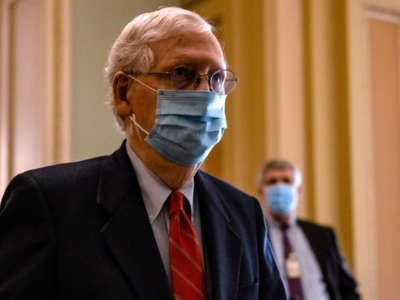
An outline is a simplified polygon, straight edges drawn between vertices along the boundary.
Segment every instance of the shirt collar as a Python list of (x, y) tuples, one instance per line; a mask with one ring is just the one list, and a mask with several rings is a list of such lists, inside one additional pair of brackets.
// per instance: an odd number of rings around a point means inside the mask
[[(160, 213), (168, 197), (172, 191), (158, 176), (145, 166), (145, 165), (126, 142), (126, 150), (136, 174), (139, 185), (141, 190), (142, 196), (151, 225)], [(182, 193), (189, 202), (191, 211), (193, 216), (193, 205), (194, 183), (193, 177), (188, 181), (186, 182), (184, 186), (177, 190)]]
[[(267, 217), (268, 225), (275, 227), (280, 228), (281, 224), (281, 223), (274, 219), (272, 216), (268, 215)], [(291, 213), (289, 217), (288, 223), (289, 227), (292, 226), (294, 226), (296, 223), (296, 217), (294, 213)]]

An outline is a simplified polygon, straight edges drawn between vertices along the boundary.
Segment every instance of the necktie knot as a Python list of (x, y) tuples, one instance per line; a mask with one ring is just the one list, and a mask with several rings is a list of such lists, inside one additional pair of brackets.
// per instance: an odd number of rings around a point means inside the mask
[(170, 217), (175, 213), (179, 211), (182, 211), (183, 207), (183, 194), (179, 192), (173, 192), (170, 194), (169, 213), (169, 217)]
[(287, 223), (283, 223), (280, 225), (280, 229), (284, 232), (285, 232), (289, 229), (289, 225)]

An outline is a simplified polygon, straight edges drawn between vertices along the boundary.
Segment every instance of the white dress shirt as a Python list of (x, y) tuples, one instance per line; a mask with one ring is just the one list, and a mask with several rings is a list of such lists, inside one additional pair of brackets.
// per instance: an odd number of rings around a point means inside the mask
[[(143, 200), (160, 254), (168, 279), (171, 285), (171, 279), (169, 257), (169, 246), (168, 242), (169, 238), (169, 223), (168, 208), (166, 203), (169, 196), (173, 191), (156, 175), (143, 164), (127, 143), (126, 144), (126, 149), (131, 162), (135, 170), (137, 178), (141, 191)], [(194, 196), (194, 179), (192, 178), (181, 188), (178, 191), (182, 193), (188, 201), (190, 205), (190, 210), (191, 220), (197, 235), (203, 262), (203, 269), (205, 265), (204, 260), (201, 233), (200, 215), (198, 205), (197, 197)]]
[[(316, 258), (310, 246), (306, 237), (301, 229), (298, 225), (294, 217), (289, 220), (289, 227), (287, 230), (287, 235), (292, 248), (295, 253), (299, 263), (300, 269), (303, 294), (306, 300), (328, 300), (329, 298), (323, 278), (322, 273)], [(278, 266), (279, 269), (283, 277), (286, 290), (288, 290), (284, 265), (283, 234), (279, 223), (272, 218), (268, 217), (268, 222), (270, 233), (270, 237)]]

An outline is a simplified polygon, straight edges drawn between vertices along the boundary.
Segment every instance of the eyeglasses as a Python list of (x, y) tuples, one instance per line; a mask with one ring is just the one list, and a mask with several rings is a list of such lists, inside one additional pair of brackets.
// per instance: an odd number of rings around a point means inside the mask
[(178, 66), (168, 72), (150, 72), (145, 74), (160, 76), (168, 78), (176, 89), (185, 89), (192, 85), (196, 87), (200, 85), (202, 77), (207, 76), (210, 89), (215, 92), (222, 94), (227, 95), (233, 91), (237, 84), (238, 80), (234, 73), (230, 70), (226, 69), (220, 69), (215, 71), (210, 74), (200, 74), (193, 68), (185, 66)]

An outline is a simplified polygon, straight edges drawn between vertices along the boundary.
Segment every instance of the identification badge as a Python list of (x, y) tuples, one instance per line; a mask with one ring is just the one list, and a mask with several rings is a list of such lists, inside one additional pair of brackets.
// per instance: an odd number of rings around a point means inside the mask
[(300, 266), (298, 261), (294, 253), (292, 252), (291, 252), (286, 260), (285, 264), (286, 270), (286, 274), (289, 279), (298, 278), (300, 278)]

